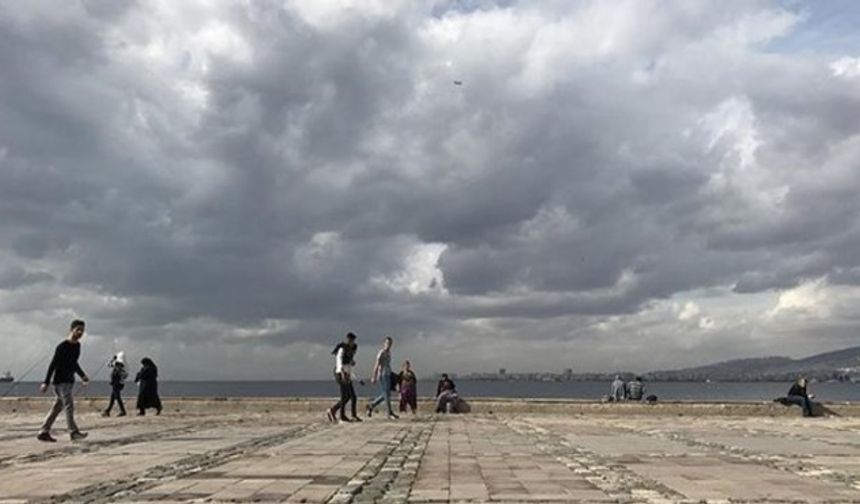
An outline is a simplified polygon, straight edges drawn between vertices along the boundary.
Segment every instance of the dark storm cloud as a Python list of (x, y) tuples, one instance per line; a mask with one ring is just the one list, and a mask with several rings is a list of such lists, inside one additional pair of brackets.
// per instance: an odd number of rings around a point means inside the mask
[[(20, 295), (2, 301), (12, 323), (33, 331), (71, 313), (85, 312), (106, 335), (160, 347), (166, 359), (187, 346), (231, 343), (223, 355), (206, 346), (206, 359), (236, 358), (243, 343), (273, 348), (325, 342), (352, 327), (369, 335), (402, 334), (406, 345), (435, 346), (455, 360), (493, 335), (546, 351), (541, 342), (576, 341), (604, 318), (627, 317), (623, 332), (642, 319), (676, 338), (658, 343), (669, 348), (689, 336), (673, 328), (680, 315), (658, 303), (715, 289), (737, 297), (771, 295), (822, 277), (837, 285), (857, 285), (858, 205), (857, 79), (833, 74), (833, 55), (815, 52), (782, 54), (772, 48), (795, 30), (803, 17), (769, 2), (683, 3), (623, 2), (437, 2), (429, 4), (360, 2), (346, 12), (323, 2), (182, 3), (90, 1), (60, 7), (42, 2), (0, 7), (0, 212), (0, 250), (9, 263), (0, 273), (0, 287)], [(695, 320), (712, 334), (703, 353), (722, 335), (734, 341), (753, 330)]]

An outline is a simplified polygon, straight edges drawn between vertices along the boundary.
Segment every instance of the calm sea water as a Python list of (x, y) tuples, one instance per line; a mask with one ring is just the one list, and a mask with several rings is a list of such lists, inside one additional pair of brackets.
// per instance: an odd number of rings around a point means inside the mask
[[(204, 397), (334, 397), (339, 393), (333, 381), (164, 381), (159, 383), (161, 396)], [(600, 399), (604, 395), (609, 393), (610, 384), (599, 382), (514, 382), (457, 380), (458, 391), (465, 397), (540, 398)], [(739, 401), (749, 401), (770, 400), (786, 393), (791, 383), (716, 383), (659, 382), (646, 384), (646, 394), (655, 394), (662, 400)], [(860, 401), (860, 383), (813, 383), (808, 390), (816, 395), (816, 400), (827, 401)], [(22, 382), (17, 384), (0, 383), (0, 396), (30, 396), (38, 394), (38, 382)], [(80, 392), (80, 396), (109, 396), (109, 385), (105, 382), (96, 382)], [(435, 381), (419, 382), (419, 395), (427, 396), (435, 394)], [(356, 390), (360, 397), (368, 397), (378, 392), (375, 385), (357, 385)], [(128, 383), (123, 394), (130, 397), (135, 395), (137, 388), (133, 383)]]

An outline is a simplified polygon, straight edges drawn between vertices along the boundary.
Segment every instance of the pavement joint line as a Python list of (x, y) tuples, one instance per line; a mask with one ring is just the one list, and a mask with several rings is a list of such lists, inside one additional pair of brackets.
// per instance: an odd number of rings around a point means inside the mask
[(433, 424), (414, 422), (401, 428), (392, 441), (388, 442), (386, 448), (374, 455), (358, 472), (356, 478), (340, 488), (327, 502), (331, 504), (344, 504), (370, 502), (405, 502), (407, 498), (395, 499), (387, 496), (392, 488), (403, 488), (406, 484), (410, 490), (416, 475), (411, 471), (405, 471), (404, 467), (412, 455), (423, 454), (433, 428)]
[(399, 503), (407, 501), (417, 477), (420, 465), (436, 425), (435, 420), (431, 424), (425, 426), (418, 433), (417, 437), (407, 455), (402, 459), (399, 471), (391, 485), (387, 486), (382, 496), (382, 503), (398, 502)]
[(190, 456), (170, 463), (148, 468), (142, 473), (111, 481), (97, 483), (62, 494), (32, 501), (53, 504), (70, 502), (77, 503), (103, 504), (120, 500), (135, 500), (135, 496), (166, 481), (181, 479), (245, 456), (250, 453), (291, 441), (325, 429), (328, 425), (315, 423), (303, 426), (294, 426), (277, 433), (245, 441), (226, 447)]
[[(752, 436), (776, 436), (789, 438), (806, 441), (823, 443), (833, 446), (844, 447), (848, 446), (856, 448), (860, 448), (860, 442), (854, 442), (848, 441), (844, 442), (823, 438), (819, 438), (792, 431), (792, 432), (769, 430), (761, 428), (735, 425), (722, 426), (722, 430), (729, 431)], [(853, 434), (858, 434), (857, 429), (843, 428), (831, 428), (834, 430), (844, 432), (849, 432)]]
[(41, 462), (58, 458), (82, 454), (92, 453), (102, 449), (128, 445), (155, 440), (160, 440), (165, 437), (170, 438), (180, 435), (225, 425), (230, 425), (234, 422), (220, 420), (193, 424), (189, 423), (180, 427), (175, 427), (153, 432), (148, 432), (107, 440), (95, 440), (75, 442), (71, 445), (47, 450), (43, 452), (20, 455), (0, 459), (0, 470), (16, 465)]
[[(97, 432), (104, 429), (109, 429), (117, 427), (134, 427), (144, 425), (151, 425), (150, 418), (140, 418), (135, 415), (116, 423), (102, 423), (85, 428), (86, 432)], [(41, 422), (32, 429), (27, 429), (26, 433), (16, 434), (12, 434), (5, 436), (0, 436), (0, 442), (7, 441), (17, 441), (21, 439), (33, 439), (39, 431)], [(56, 430), (64, 431), (68, 434), (67, 429), (64, 428)], [(166, 415), (162, 415), (160, 419), (164, 419)], [(211, 420), (207, 422), (213, 423)]]
[[(0, 436), (0, 442), (11, 441), (36, 437), (34, 433), (38, 432), (39, 426), (37, 425), (32, 429), (27, 429), (26, 433), (14, 434), (4, 436)], [(124, 427), (142, 425), (146, 424), (147, 420), (139, 419), (127, 419), (120, 424)], [(109, 424), (105, 423), (103, 424), (95, 425), (88, 428), (87, 431), (97, 431), (103, 429), (108, 429), (116, 426), (119, 424)]]
[(847, 473), (825, 468), (806, 460), (795, 457), (765, 454), (748, 449), (718, 442), (701, 440), (677, 431), (650, 430), (646, 432), (655, 437), (680, 442), (690, 447), (707, 448), (716, 451), (722, 455), (738, 461), (751, 463), (790, 473), (801, 477), (845, 485), (849, 488), (856, 489), (860, 484), (860, 478)]
[(573, 472), (583, 477), (590, 483), (620, 503), (646, 502), (650, 504), (698, 502), (683, 495), (659, 482), (642, 477), (622, 464), (615, 464), (594, 452), (575, 445), (549, 429), (535, 425), (525, 420), (514, 420), (506, 419), (501, 422), (512, 430), (533, 440), (538, 449), (554, 458)]

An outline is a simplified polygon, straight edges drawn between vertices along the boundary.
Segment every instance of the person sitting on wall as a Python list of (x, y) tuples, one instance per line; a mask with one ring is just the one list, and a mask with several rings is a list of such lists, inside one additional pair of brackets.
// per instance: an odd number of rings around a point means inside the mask
[(815, 397), (807, 393), (807, 379), (802, 376), (797, 379), (788, 392), (787, 397), (777, 398), (775, 401), (785, 405), (797, 405), (801, 407), (804, 417), (810, 417), (814, 416), (812, 399)]

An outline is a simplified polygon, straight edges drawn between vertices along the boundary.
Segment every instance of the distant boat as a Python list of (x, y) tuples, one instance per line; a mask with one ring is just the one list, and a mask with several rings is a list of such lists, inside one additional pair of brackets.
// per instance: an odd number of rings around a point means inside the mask
[(1, 376), (0, 377), (0, 382), (13, 382), (14, 378), (13, 377), (9, 371), (7, 371)]

